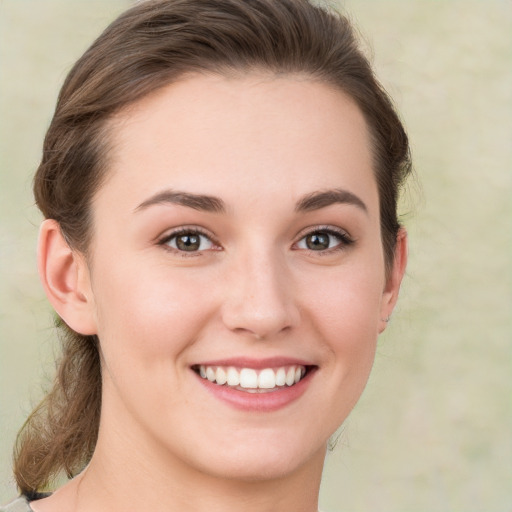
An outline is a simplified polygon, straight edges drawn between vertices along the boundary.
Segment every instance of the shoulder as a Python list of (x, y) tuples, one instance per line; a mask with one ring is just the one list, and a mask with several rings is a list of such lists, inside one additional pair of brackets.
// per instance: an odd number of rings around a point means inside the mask
[(0, 512), (33, 512), (26, 497), (22, 496), (8, 504), (0, 507)]

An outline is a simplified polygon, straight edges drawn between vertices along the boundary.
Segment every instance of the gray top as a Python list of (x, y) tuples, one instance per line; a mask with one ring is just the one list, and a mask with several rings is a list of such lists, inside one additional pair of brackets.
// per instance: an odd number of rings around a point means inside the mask
[(25, 496), (21, 496), (12, 502), (0, 508), (0, 512), (33, 512), (29, 504), (29, 502)]
[(25, 496), (21, 496), (12, 502), (4, 506), (0, 506), (0, 512), (33, 512), (29, 504), (29, 502)]

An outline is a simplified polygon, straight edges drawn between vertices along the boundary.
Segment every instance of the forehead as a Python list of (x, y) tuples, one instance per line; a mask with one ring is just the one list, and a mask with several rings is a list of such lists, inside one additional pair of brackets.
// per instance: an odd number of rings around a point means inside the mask
[(164, 188), (170, 187), (197, 193), (206, 193), (221, 196), (227, 201), (239, 199), (241, 195), (270, 194), (277, 192), (297, 197), (313, 190), (342, 186), (366, 194), (369, 202), (376, 200), (376, 184), (373, 176), (370, 144), (365, 119), (356, 104), (343, 92), (328, 85), (297, 76), (277, 77), (261, 75), (231, 78), (213, 75), (190, 76), (143, 99), (119, 114), (110, 126), (113, 143), (110, 174), (106, 187), (115, 187), (123, 197), (131, 196), (133, 203)]

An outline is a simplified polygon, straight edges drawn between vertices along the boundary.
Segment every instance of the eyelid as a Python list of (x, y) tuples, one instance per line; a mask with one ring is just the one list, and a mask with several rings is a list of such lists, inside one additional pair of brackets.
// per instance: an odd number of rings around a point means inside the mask
[(336, 226), (330, 225), (314, 225), (303, 229), (295, 236), (296, 242), (308, 235), (319, 231), (331, 233), (340, 236), (348, 241), (355, 242), (355, 240), (347, 230)]
[[(162, 246), (168, 250), (182, 253), (182, 251), (177, 251), (166, 245), (171, 239), (182, 234), (188, 234), (190, 233), (204, 236), (209, 239), (216, 248), (222, 248), (215, 236), (207, 230), (197, 225), (184, 225), (165, 231), (164, 234), (160, 235), (156, 238), (156, 244)], [(197, 255), (205, 251), (197, 251), (195, 252), (191, 252), (185, 256)]]
[[(307, 236), (318, 232), (322, 232), (339, 237), (340, 243), (334, 247), (320, 251), (308, 251), (320, 254), (327, 254), (338, 250), (342, 250), (355, 243), (356, 241), (347, 230), (331, 225), (318, 225), (316, 226), (311, 226), (302, 230), (296, 235), (296, 239), (292, 246), (295, 246)], [(307, 250), (306, 248), (301, 250)]]
[[(213, 250), (219, 250), (223, 248), (215, 236), (208, 230), (196, 225), (184, 225), (165, 231), (163, 235), (159, 235), (155, 240), (157, 245), (164, 246), (167, 250), (190, 256), (201, 254), (203, 251), (190, 252), (189, 254), (183, 253), (172, 248), (166, 245), (171, 239), (182, 234), (195, 233), (207, 237), (216, 248)], [(305, 237), (316, 232), (322, 232), (336, 236), (340, 238), (340, 244), (332, 248), (321, 251), (313, 251), (311, 252), (326, 253), (345, 248), (357, 241), (351, 236), (347, 230), (331, 225), (317, 225), (305, 228), (296, 235), (292, 247), (294, 246)]]

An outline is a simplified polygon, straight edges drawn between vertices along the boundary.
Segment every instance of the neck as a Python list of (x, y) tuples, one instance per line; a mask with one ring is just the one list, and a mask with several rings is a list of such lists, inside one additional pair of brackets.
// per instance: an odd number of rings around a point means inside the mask
[(50, 497), (33, 504), (34, 512), (100, 512), (146, 510), (164, 510), (168, 512), (238, 512), (242, 509), (247, 512), (317, 512), (318, 496), (325, 453), (323, 449), (314, 454), (303, 464), (290, 473), (277, 476), (241, 480), (214, 475), (192, 468), (168, 454), (162, 448), (141, 441), (141, 436), (127, 437), (125, 432), (109, 435), (101, 430), (94, 455), (89, 465), (81, 474)]
[[(247, 512), (317, 512), (318, 496), (325, 452), (316, 454), (312, 459), (292, 473), (275, 478), (242, 481), (231, 478), (224, 478), (193, 470), (182, 465), (160, 459), (152, 459), (148, 465), (127, 460), (121, 461), (118, 457), (103, 456), (100, 445), (86, 471), (80, 476), (77, 488), (77, 503), (76, 512), (124, 510), (154, 510), (202, 512), (238, 512), (242, 509)], [(132, 471), (135, 466), (138, 470)]]

